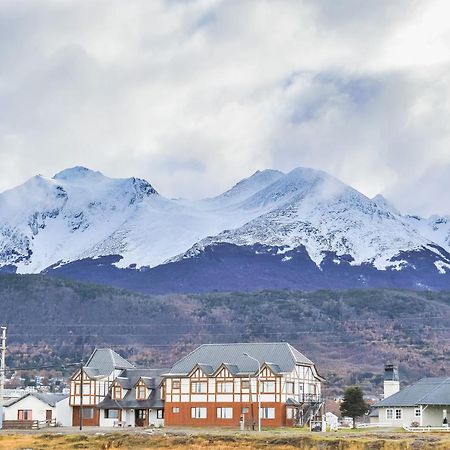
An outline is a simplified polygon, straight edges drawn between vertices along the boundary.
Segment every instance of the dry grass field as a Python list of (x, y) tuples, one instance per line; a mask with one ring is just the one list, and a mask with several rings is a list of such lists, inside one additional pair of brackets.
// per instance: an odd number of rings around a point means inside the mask
[(51, 433), (5, 434), (0, 435), (0, 450), (73, 450), (77, 449), (108, 450), (143, 450), (148, 449), (197, 450), (204, 449), (227, 450), (237, 449), (250, 450), (258, 449), (297, 450), (450, 450), (450, 434), (432, 434), (418, 435), (403, 433), (353, 433), (349, 432), (343, 433), (322, 435), (306, 433), (281, 433), (277, 434), (271, 433), (262, 436), (231, 434), (202, 434), (168, 435), (163, 434), (147, 435), (143, 433), (116, 433), (102, 434), (73, 434)]

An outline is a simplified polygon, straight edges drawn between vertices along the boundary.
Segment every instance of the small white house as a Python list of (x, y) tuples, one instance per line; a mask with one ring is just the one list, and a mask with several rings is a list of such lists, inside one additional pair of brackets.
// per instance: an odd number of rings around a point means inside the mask
[(445, 378), (424, 378), (413, 384), (385, 398), (374, 405), (378, 414), (378, 423), (396, 427), (407, 426), (424, 426), (439, 427), (448, 424), (450, 409), (450, 377)]
[(22, 397), (11, 400), (4, 408), (4, 421), (11, 421), (34, 420), (55, 424), (63, 426), (70, 426), (72, 417), (71, 407), (69, 405), (69, 399), (68, 395), (33, 392), (23, 395)]

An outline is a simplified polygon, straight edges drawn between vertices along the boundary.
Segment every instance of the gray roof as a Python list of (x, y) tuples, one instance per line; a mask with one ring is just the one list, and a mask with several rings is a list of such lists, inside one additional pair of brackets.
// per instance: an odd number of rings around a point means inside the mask
[(103, 348), (101, 349), (95, 349), (89, 358), (83, 369), (88, 376), (93, 377), (101, 377), (108, 376), (115, 370), (134, 368), (133, 365), (111, 349), (109, 348)]
[(429, 405), (450, 405), (450, 377), (445, 378), (424, 378), (375, 404), (374, 407), (385, 407)]
[(265, 363), (270, 364), (270, 367), (279, 373), (290, 372), (294, 369), (296, 364), (314, 365), (311, 361), (285, 341), (277, 343), (236, 343), (214, 344), (206, 344), (202, 345), (180, 360), (172, 367), (167, 375), (186, 375), (197, 365), (204, 365), (212, 368), (214, 373), (223, 363), (228, 366), (234, 374), (252, 374), (257, 372), (258, 367), (256, 362), (243, 353), (247, 353), (258, 360), (262, 366)]
[(68, 394), (54, 393), (29, 392), (31, 393), (27, 393), (20, 397), (12, 400), (5, 405), (7, 407), (12, 405), (16, 403), (29, 396), (33, 396), (38, 399), (52, 407), (55, 407), (58, 402), (68, 397)]
[[(98, 406), (99, 409), (161, 409), (164, 405), (161, 399), (160, 388), (161, 374), (168, 369), (127, 369), (122, 371), (116, 379), (123, 389), (128, 390), (122, 400), (115, 400), (111, 398), (111, 392), (105, 398)], [(137, 400), (134, 388), (137, 383), (141, 378), (146, 385), (151, 390), (148, 398), (144, 400)]]

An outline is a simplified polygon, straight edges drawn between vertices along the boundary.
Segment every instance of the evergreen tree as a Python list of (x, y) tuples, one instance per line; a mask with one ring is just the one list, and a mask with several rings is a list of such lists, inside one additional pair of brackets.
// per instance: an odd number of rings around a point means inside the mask
[(347, 388), (344, 393), (344, 397), (342, 402), (340, 406), (340, 410), (342, 415), (353, 419), (353, 428), (356, 428), (356, 418), (361, 416), (368, 412), (370, 406), (363, 400), (363, 392), (360, 386), (353, 386)]

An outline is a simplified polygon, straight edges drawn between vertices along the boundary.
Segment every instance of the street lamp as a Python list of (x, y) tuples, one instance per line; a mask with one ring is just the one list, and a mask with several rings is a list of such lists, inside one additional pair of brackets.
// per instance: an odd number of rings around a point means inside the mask
[(261, 432), (261, 403), (260, 382), (260, 374), (261, 366), (259, 360), (251, 356), (247, 353), (243, 353), (243, 355), (257, 362), (258, 364), (258, 370), (256, 378), (257, 382), (258, 402), (258, 432)]

